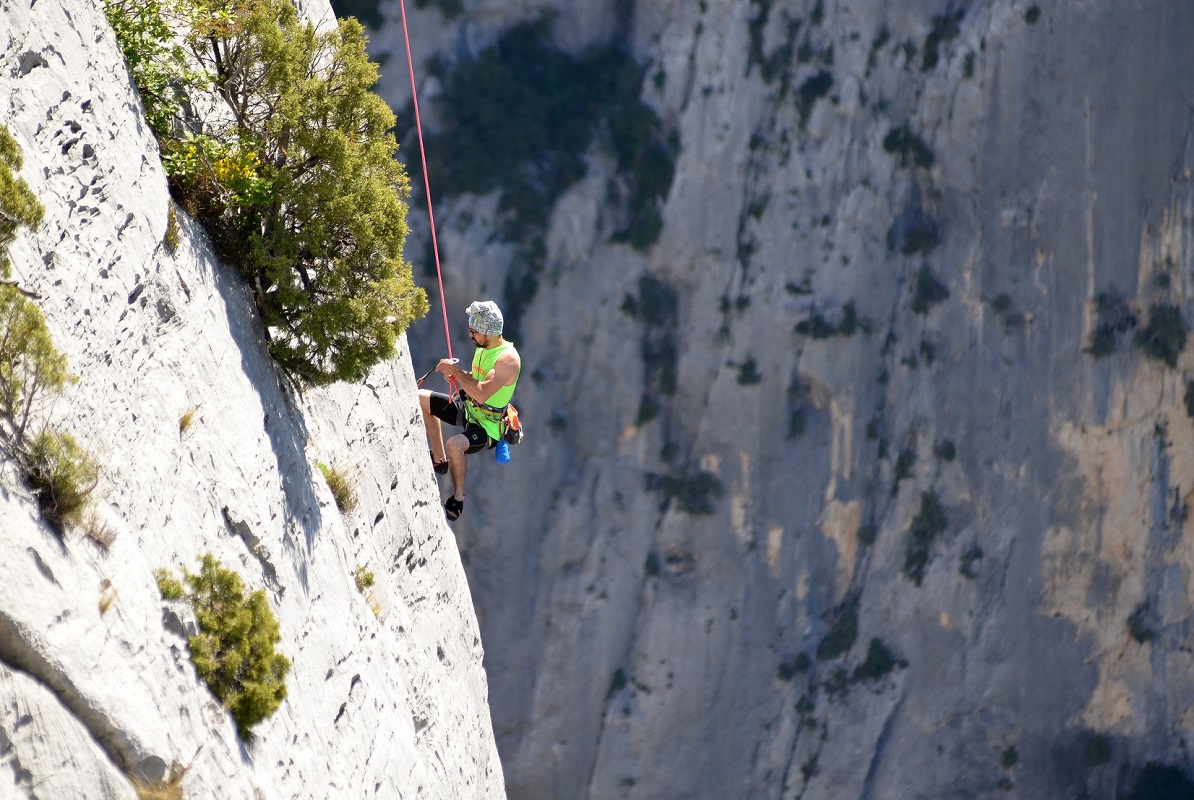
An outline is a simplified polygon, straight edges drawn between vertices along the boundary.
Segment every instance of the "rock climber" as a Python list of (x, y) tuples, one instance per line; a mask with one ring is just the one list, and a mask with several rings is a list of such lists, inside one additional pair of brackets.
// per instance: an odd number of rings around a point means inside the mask
[[(456, 359), (442, 359), (434, 369), (461, 387), (456, 396), (420, 389), (420, 403), (430, 443), (431, 459), (436, 473), (451, 475), (454, 493), (444, 504), (446, 516), (451, 521), (458, 519), (463, 510), (465, 493), (466, 455), (494, 447), (502, 435), (502, 416), (515, 391), (521, 368), (520, 357), (513, 343), (503, 339), (504, 318), (500, 309), (494, 301), (475, 301), (467, 307), (469, 337), (476, 348), (469, 372), (458, 366)], [(444, 442), (442, 422), (464, 429)]]

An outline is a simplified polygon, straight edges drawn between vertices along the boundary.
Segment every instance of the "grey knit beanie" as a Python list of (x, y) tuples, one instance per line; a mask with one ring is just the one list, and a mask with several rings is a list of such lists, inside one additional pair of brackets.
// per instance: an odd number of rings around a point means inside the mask
[(502, 335), (504, 323), (503, 314), (494, 301), (475, 301), (468, 306), (467, 311), (470, 328), (482, 334), (492, 336)]

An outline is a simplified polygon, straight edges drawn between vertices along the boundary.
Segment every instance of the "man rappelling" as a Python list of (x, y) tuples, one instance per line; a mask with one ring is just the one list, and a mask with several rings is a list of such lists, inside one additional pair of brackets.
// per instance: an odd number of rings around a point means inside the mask
[[(428, 390), (419, 390), (420, 404), (430, 442), (431, 459), (436, 473), (451, 475), (454, 493), (444, 504), (447, 520), (454, 521), (462, 514), (465, 494), (466, 455), (494, 447), (502, 440), (509, 426), (509, 404), (516, 387), (521, 367), (520, 357), (513, 343), (503, 339), (504, 318), (501, 311), (494, 301), (474, 301), (467, 309), (470, 339), (476, 347), (469, 372), (459, 368), (456, 359), (442, 359), (434, 369), (460, 387), (455, 396)], [(461, 432), (444, 441), (441, 422), (461, 428)]]

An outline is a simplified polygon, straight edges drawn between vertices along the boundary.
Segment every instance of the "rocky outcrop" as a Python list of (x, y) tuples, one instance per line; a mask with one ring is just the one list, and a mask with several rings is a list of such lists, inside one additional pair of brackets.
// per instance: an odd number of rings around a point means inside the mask
[[(185, 797), (502, 797), (503, 781), (489, 718), (481, 644), (455, 542), (445, 526), (428, 460), (407, 349), (360, 384), (297, 395), (271, 364), (249, 292), (234, 272), (216, 260), (204, 235), (179, 211), (179, 247), (164, 245), (170, 202), (158, 154), (100, 2), (16, 2), (0, 4), (0, 123), (10, 128), (24, 152), (23, 176), (47, 210), (42, 226), (19, 237), (11, 252), (17, 281), (38, 296), (56, 344), (80, 379), (48, 412), (48, 422), (72, 433), (103, 466), (92, 519), (59, 535), (40, 520), (36, 504), (12, 463), (0, 463), (0, 699), (0, 761), (17, 797), (134, 797), (134, 782), (176, 781)], [(230, 717), (194, 674), (183, 635), (193, 623), (186, 608), (162, 600), (153, 577), (155, 568), (195, 567), (207, 551), (238, 572), (250, 589), (263, 588), (282, 628), (279, 649), (292, 661), (286, 701), (241, 742)], [(341, 515), (316, 463), (333, 465), (350, 475), (360, 502), (355, 512)], [(374, 586), (359, 592), (353, 578), (358, 567), (373, 572)]]
[[(1193, 364), (1185, 351), (1171, 367), (1132, 342), (1158, 303), (1176, 306), (1189, 325), (1192, 135), (1186, 87), (1194, 76), (1185, 41), (1194, 7), (1140, 2), (786, 2), (667, 2), (583, 4), (474, 1), (449, 20), (435, 3), (413, 13), (416, 56), (464, 57), (549, 5), (559, 12), (559, 43), (573, 52), (616, 31), (647, 70), (642, 97), (678, 135), (680, 147), (659, 241), (645, 254), (609, 240), (609, 158), (594, 148), (588, 175), (553, 208), (546, 271), (522, 321), (520, 407), (531, 433), (508, 467), (482, 467), (457, 530), (484, 637), (495, 727), (512, 797), (1057, 797), (1118, 797), (1143, 762), (1184, 763), (1194, 694), (1189, 685), (1191, 422), (1185, 399)], [(510, 248), (494, 241), (493, 198), (465, 198), (436, 205), (451, 315), (476, 296), (501, 296)], [(374, 48), (393, 55), (381, 89), (400, 108), (409, 92), (401, 41), (390, 26), (374, 35)], [(431, 362), (444, 348), (436, 314), (411, 334), (416, 361)], [(1106, 314), (1100, 295), (1124, 310), (1108, 356), (1086, 353)], [(671, 299), (661, 315), (630, 314), (645, 285)], [(658, 391), (663, 341), (674, 344), (675, 394)]]

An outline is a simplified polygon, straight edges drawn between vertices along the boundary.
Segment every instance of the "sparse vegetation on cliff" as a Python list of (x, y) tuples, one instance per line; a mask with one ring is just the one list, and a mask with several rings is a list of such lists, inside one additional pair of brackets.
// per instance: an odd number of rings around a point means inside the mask
[(200, 633), (188, 638), (188, 646), (198, 675), (232, 715), (242, 739), (251, 739), (251, 727), (272, 715), (287, 695), (285, 678), (290, 669), (290, 661), (274, 649), (281, 638), (279, 627), (262, 589), (246, 594), (240, 576), (226, 568), (209, 553), (202, 556), (199, 573), (184, 571), (182, 583), (165, 570), (158, 570), (155, 574), (162, 597), (173, 600), (187, 599), (195, 613)]

